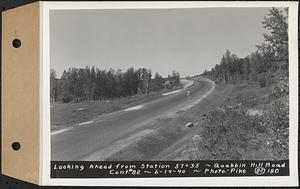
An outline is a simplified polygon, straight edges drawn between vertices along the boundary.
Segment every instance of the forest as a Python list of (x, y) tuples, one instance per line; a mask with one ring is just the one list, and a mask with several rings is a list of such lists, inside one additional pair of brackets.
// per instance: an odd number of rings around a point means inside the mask
[(51, 68), (50, 77), (50, 97), (51, 102), (61, 101), (67, 103), (72, 101), (76, 102), (83, 101), (100, 100), (112, 98), (117, 98), (135, 95), (136, 94), (147, 94), (151, 92), (155, 92), (165, 88), (170, 89), (175, 88), (180, 86), (180, 74), (174, 70), (167, 78), (163, 78), (159, 73), (155, 73), (153, 77), (150, 69), (143, 68), (135, 69), (131, 67), (124, 72), (120, 69), (116, 70), (112, 69), (108, 71), (99, 69), (94, 66), (91, 67), (87, 66), (84, 68), (70, 68), (62, 73), (62, 77), (58, 78), (55, 70)]

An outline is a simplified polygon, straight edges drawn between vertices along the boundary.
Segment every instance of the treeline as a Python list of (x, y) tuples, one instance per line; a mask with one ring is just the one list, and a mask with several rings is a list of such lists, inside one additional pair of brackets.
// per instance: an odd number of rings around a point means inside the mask
[(221, 59), (221, 62), (209, 71), (204, 71), (203, 75), (211, 77), (215, 81), (221, 83), (228, 83), (233, 82), (239, 80), (247, 80), (258, 81), (262, 87), (272, 80), (271, 78), (274, 77), (274, 73), (281, 72), (279, 73), (287, 77), (288, 71), (288, 13), (288, 9), (281, 11), (275, 8), (272, 8), (262, 22), (264, 28), (268, 30), (268, 34), (264, 34), (264, 41), (261, 45), (257, 45), (257, 51), (248, 56), (244, 58), (240, 58), (236, 55), (227, 50)]
[(167, 78), (163, 78), (159, 73), (156, 72), (153, 79), (151, 70), (144, 68), (135, 69), (130, 67), (126, 72), (122, 72), (119, 68), (116, 72), (113, 68), (108, 71), (88, 66), (85, 68), (69, 68), (67, 71), (65, 70), (60, 78), (58, 78), (55, 70), (51, 68), (50, 79), (50, 94), (51, 102), (62, 101), (66, 103), (72, 101), (78, 102), (81, 101), (99, 100), (111, 98), (124, 97), (142, 93), (148, 94), (150, 92), (158, 91), (164, 88), (173, 88), (180, 85), (180, 76), (178, 72), (173, 71)]

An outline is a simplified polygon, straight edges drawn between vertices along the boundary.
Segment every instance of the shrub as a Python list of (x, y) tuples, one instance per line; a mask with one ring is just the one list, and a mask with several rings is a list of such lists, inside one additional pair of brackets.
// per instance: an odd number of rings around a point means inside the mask
[(284, 100), (286, 101), (277, 101), (271, 104), (271, 111), (267, 112), (262, 121), (263, 126), (267, 128), (268, 128), (268, 132), (270, 135), (271, 149), (272, 147), (273, 154), (276, 159), (288, 159), (288, 147), (289, 139), (288, 141), (289, 134), (288, 136), (289, 130), (289, 113), (288, 100)]
[(269, 94), (269, 99), (272, 100), (274, 100), (284, 96), (288, 95), (289, 91), (288, 93), (288, 86), (284, 85), (275, 85), (270, 95)]
[(73, 98), (69, 96), (65, 96), (65, 98), (64, 96), (62, 100), (63, 102), (64, 103), (68, 103), (72, 101), (73, 99)]
[(261, 127), (259, 118), (246, 115), (239, 112), (231, 109), (227, 109), (226, 111), (213, 111), (208, 114), (201, 133), (202, 137), (201, 141), (198, 145), (198, 149), (200, 149), (201, 159), (218, 160), (240, 160), (244, 159), (244, 154), (250, 147), (249, 141), (256, 137), (257, 133), (264, 132), (265, 128)]
[(262, 88), (266, 86), (266, 78), (264, 77), (260, 77), (259, 82), (260, 87), (262, 87)]
[(258, 104), (259, 99), (255, 93), (250, 91), (251, 92), (245, 93), (239, 93), (236, 98), (237, 102), (237, 103), (241, 103), (246, 106), (252, 107)]

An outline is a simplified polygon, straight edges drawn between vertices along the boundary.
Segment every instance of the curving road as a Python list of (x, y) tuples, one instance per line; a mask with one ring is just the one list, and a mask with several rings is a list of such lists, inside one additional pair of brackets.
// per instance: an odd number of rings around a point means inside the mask
[(141, 129), (146, 129), (154, 122), (158, 119), (174, 115), (176, 112), (188, 109), (199, 102), (213, 91), (215, 86), (214, 82), (204, 78), (194, 79), (194, 85), (189, 88), (191, 94), (187, 97), (185, 90), (180, 91), (163, 96), (160, 98), (147, 103), (124, 110), (109, 114), (104, 115), (80, 125), (76, 125), (70, 128), (51, 134), (51, 161), (58, 161), (85, 160), (89, 155), (108, 147), (116, 141), (126, 138), (134, 133), (141, 131)]

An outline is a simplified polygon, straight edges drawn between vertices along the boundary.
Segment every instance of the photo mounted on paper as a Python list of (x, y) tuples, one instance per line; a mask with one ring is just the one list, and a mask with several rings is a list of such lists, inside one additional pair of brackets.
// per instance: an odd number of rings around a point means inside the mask
[(47, 15), (43, 28), (47, 27), (48, 43), (44, 44), (43, 51), (47, 51), (46, 70), (48, 93), (44, 99), (47, 103), (49, 118), (46, 122), (49, 128), (47, 143), (50, 150), (47, 155), (50, 180), (71, 179), (82, 178), (150, 178), (191, 177), (211, 181), (209, 177), (222, 180), (223, 176), (235, 179), (262, 176), (274, 178), (281, 175), (283, 186), (289, 179), (294, 178), (297, 162), (297, 105), (290, 102), (292, 98), (297, 98), (297, 57), (297, 45), (293, 44), (297, 30), (295, 22), (295, 3), (239, 3), (235, 6), (229, 2), (223, 2), (221, 6), (206, 2), (164, 4), (151, 2), (143, 3), (95, 3), (44, 3), (44, 10)]

